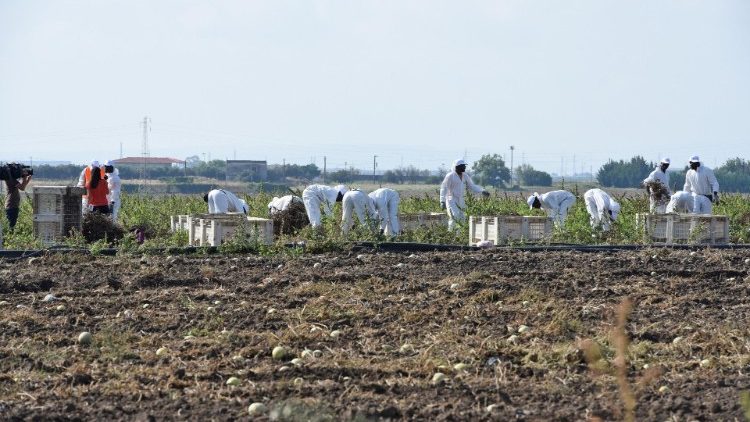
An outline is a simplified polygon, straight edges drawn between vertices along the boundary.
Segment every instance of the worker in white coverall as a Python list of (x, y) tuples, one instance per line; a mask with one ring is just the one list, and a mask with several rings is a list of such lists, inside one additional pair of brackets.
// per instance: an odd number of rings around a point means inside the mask
[(597, 188), (587, 190), (584, 195), (584, 199), (587, 211), (590, 216), (590, 222), (593, 229), (600, 228), (603, 231), (608, 231), (612, 222), (616, 220), (620, 212), (620, 205), (604, 191)]
[(670, 200), (666, 207), (665, 213), (692, 213), (693, 209), (694, 201), (691, 193), (684, 191), (676, 191), (670, 198)]
[(120, 197), (121, 189), (121, 180), (119, 174), (119, 169), (115, 168), (112, 160), (107, 160), (104, 167), (109, 190), (108, 199), (110, 205), (111, 217), (113, 222), (117, 222), (121, 203)]
[(222, 214), (232, 212), (242, 213), (247, 214), (249, 211), (249, 206), (245, 201), (239, 198), (231, 192), (223, 189), (214, 189), (204, 195), (204, 199), (208, 204), (209, 214)]
[(379, 188), (368, 195), (374, 202), (380, 229), (383, 234), (390, 236), (397, 236), (400, 232), (400, 226), (398, 218), (398, 208), (400, 201), (400, 197), (397, 191), (389, 188)]
[(563, 226), (570, 208), (574, 205), (576, 198), (572, 193), (564, 190), (555, 190), (543, 194), (535, 193), (528, 198), (527, 202), (531, 209), (541, 209), (545, 211), (548, 217), (552, 218), (556, 226), (561, 227)]
[(315, 184), (305, 188), (302, 195), (302, 199), (305, 206), (308, 218), (312, 227), (316, 228), (320, 226), (322, 222), (321, 207), (327, 216), (333, 215), (333, 207), (336, 202), (341, 202), (344, 194), (349, 190), (345, 185), (338, 185), (335, 187)]
[[(76, 186), (84, 188), (91, 179), (91, 175), (94, 168), (100, 167), (99, 161), (93, 160), (90, 165), (85, 167), (80, 173), (78, 182)], [(82, 196), (82, 213), (86, 213), (89, 211), (88, 202), (88, 196), (84, 193)]]
[(287, 195), (280, 197), (275, 197), (270, 201), (268, 205), (269, 215), (273, 215), (279, 212), (286, 211), (290, 206), (293, 202), (297, 202), (302, 203), (302, 198), (294, 195)]
[(471, 177), (465, 173), (467, 164), (464, 160), (460, 159), (453, 162), (453, 170), (445, 176), (440, 188), (440, 208), (446, 210), (449, 220), (448, 225), (449, 229), (454, 229), (456, 222), (463, 222), (466, 217), (465, 212), (466, 206), (464, 196), (467, 185), (472, 192), (479, 193), (488, 198), (489, 193), (481, 187), (473, 183)]
[(361, 226), (368, 226), (374, 228), (377, 222), (376, 217), (376, 211), (374, 201), (365, 192), (358, 190), (350, 190), (343, 195), (342, 202), (342, 234), (347, 235), (354, 223), (353, 216), (355, 213)]
[(693, 206), (693, 213), (698, 214), (712, 214), (712, 203), (719, 204), (719, 183), (711, 169), (702, 165), (699, 156), (692, 156), (689, 161), (689, 165), (690, 169), (686, 172), (685, 182), (683, 190), (692, 194), (694, 203)]
[[(669, 185), (669, 175), (667, 170), (671, 162), (669, 158), (663, 158), (660, 162), (659, 166), (653, 171), (643, 181), (643, 185), (645, 185), (649, 194), (650, 208), (650, 212), (653, 213), (661, 214), (665, 213), (666, 205), (670, 198), (671, 192)], [(666, 189), (666, 195), (662, 195), (659, 197), (658, 192), (652, 190), (648, 184), (659, 183)]]

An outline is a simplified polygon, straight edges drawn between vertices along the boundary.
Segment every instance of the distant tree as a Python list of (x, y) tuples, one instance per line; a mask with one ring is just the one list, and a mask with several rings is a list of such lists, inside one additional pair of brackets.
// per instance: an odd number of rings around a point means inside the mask
[(352, 168), (347, 169), (343, 169), (335, 171), (329, 174), (328, 177), (332, 182), (349, 183), (354, 182), (354, 177), (360, 174), (361, 172), (360, 170)]
[(536, 170), (531, 166), (527, 164), (523, 164), (516, 169), (516, 174), (521, 185), (526, 186), (552, 186), (552, 177), (550, 174), (543, 171)]
[(499, 187), (505, 182), (510, 182), (510, 171), (505, 165), (505, 163), (501, 156), (497, 154), (485, 154), (477, 161), (472, 166), (473, 174), (475, 181), (481, 185), (489, 185), (495, 187)]
[(312, 180), (320, 175), (320, 169), (314, 164), (301, 165), (293, 164), (279, 165), (281, 164), (273, 164), (268, 166), (267, 171), (269, 181), (283, 182), (286, 178), (301, 179), (308, 181)]
[(186, 158), (185, 163), (186, 161), (186, 167), (191, 168), (197, 167), (202, 161), (199, 156), (195, 155)]
[(725, 192), (742, 192), (744, 193), (750, 191), (750, 162), (740, 158), (729, 159), (729, 160), (715, 170), (715, 174), (719, 182), (721, 190)]
[(601, 167), (597, 173), (596, 178), (600, 185), (606, 187), (633, 188), (640, 187), (643, 180), (655, 167), (655, 163), (646, 162), (642, 156), (636, 156), (627, 161), (622, 160), (616, 161), (609, 161)]

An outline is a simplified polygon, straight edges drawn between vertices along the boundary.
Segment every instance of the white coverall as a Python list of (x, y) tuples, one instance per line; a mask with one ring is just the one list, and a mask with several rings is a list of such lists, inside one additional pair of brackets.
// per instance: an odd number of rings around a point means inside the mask
[(616, 220), (620, 210), (620, 205), (604, 191), (597, 188), (587, 190), (584, 195), (584, 199), (587, 211), (590, 216), (590, 221), (592, 228), (600, 227), (604, 231), (608, 231), (612, 221)]
[(397, 191), (389, 188), (380, 188), (370, 193), (369, 196), (374, 202), (379, 222), (379, 227), (385, 235), (395, 236), (400, 233), (400, 226), (398, 218), (398, 208), (400, 201), (400, 197)]
[(676, 191), (671, 197), (669, 202), (666, 207), (666, 213), (692, 213), (693, 209), (694, 201), (691, 193), (684, 191)]
[[(669, 185), (669, 173), (662, 171), (660, 167), (658, 167), (649, 174), (647, 178), (643, 180), (643, 184), (658, 182), (665, 186), (668, 195), (671, 195), (671, 191)], [(650, 212), (661, 214), (665, 212), (666, 197), (661, 201), (657, 201), (653, 195), (649, 195), (650, 207)]]
[(363, 226), (368, 225), (368, 220), (371, 224), (376, 222), (376, 211), (374, 202), (365, 192), (357, 190), (352, 190), (347, 192), (343, 195), (342, 206), (342, 234), (347, 235), (353, 225), (353, 214), (356, 214), (359, 222)]
[(552, 218), (557, 226), (562, 226), (566, 220), (569, 209), (572, 207), (576, 200), (575, 196), (570, 192), (563, 190), (555, 190), (539, 195), (538, 196), (542, 209), (546, 212), (548, 216)]
[(337, 188), (324, 185), (315, 184), (305, 188), (302, 195), (302, 199), (305, 206), (308, 218), (312, 227), (316, 227), (321, 226), (322, 218), (320, 209), (322, 205), (324, 213), (328, 216), (333, 215), (333, 207), (340, 192), (345, 193), (347, 189), (344, 187)]
[(712, 214), (712, 198), (714, 192), (719, 192), (719, 184), (713, 172), (710, 168), (705, 167), (701, 164), (695, 171), (691, 169), (687, 171), (683, 190), (692, 194), (694, 203), (693, 208), (693, 213), (698, 214)]
[(243, 200), (239, 198), (231, 192), (221, 189), (213, 189), (208, 194), (208, 200), (209, 214), (221, 214), (231, 212), (241, 212), (247, 214), (249, 210), (248, 204)]
[(107, 181), (109, 190), (108, 199), (109, 203), (112, 208), (112, 213), (111, 215), (112, 221), (117, 222), (121, 203), (120, 197), (121, 189), (121, 180), (119, 174), (119, 169), (115, 168), (113, 172), (106, 174), (108, 178)]
[(464, 221), (466, 217), (465, 212), (466, 206), (464, 197), (466, 186), (472, 191), (479, 194), (485, 190), (481, 187), (474, 184), (470, 176), (464, 172), (461, 176), (454, 170), (446, 175), (440, 187), (440, 202), (446, 204), (446, 211), (449, 218), (448, 227), (451, 229), (455, 228), (455, 223)]
[(302, 203), (302, 198), (294, 195), (286, 195), (281, 197), (275, 197), (270, 201), (268, 205), (269, 215), (273, 215), (279, 212), (287, 210), (293, 202), (297, 202)]

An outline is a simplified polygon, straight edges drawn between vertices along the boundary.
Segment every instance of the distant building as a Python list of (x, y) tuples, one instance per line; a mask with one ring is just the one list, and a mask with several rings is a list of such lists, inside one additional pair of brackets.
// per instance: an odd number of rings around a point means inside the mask
[(234, 180), (255, 182), (266, 181), (268, 176), (267, 169), (267, 162), (264, 160), (226, 160), (226, 180)]
[(173, 158), (165, 157), (125, 157), (118, 159), (112, 160), (116, 167), (124, 168), (128, 167), (134, 170), (140, 169), (144, 164), (144, 161), (147, 169), (167, 169), (174, 166), (182, 167), (185, 163), (185, 161)]

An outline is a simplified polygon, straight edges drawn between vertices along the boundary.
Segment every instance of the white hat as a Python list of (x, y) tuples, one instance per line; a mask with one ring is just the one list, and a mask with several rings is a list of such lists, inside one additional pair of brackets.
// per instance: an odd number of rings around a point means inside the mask
[(689, 162), (700, 162), (700, 160), (699, 156), (695, 155), (690, 158)]
[(461, 165), (467, 165), (467, 164), (463, 159), (459, 159), (454, 161), (453, 166), (454, 168)]
[(534, 194), (528, 197), (527, 202), (528, 206), (529, 204), (530, 209), (533, 209), (533, 206), (535, 199), (540, 195), (536, 192), (534, 192)]
[(670, 158), (665, 158), (667, 157), (663, 158), (662, 158), (660, 162), (664, 164), (670, 164), (671, 162)]
[(341, 184), (335, 187), (335, 189), (343, 195), (344, 194), (349, 190), (345, 185)]
[(99, 167), (100, 165), (99, 161), (97, 160), (92, 160), (91, 162), (91, 166), (94, 167)]
[(113, 166), (114, 164), (112, 160), (107, 160), (104, 165), (107, 166)]

